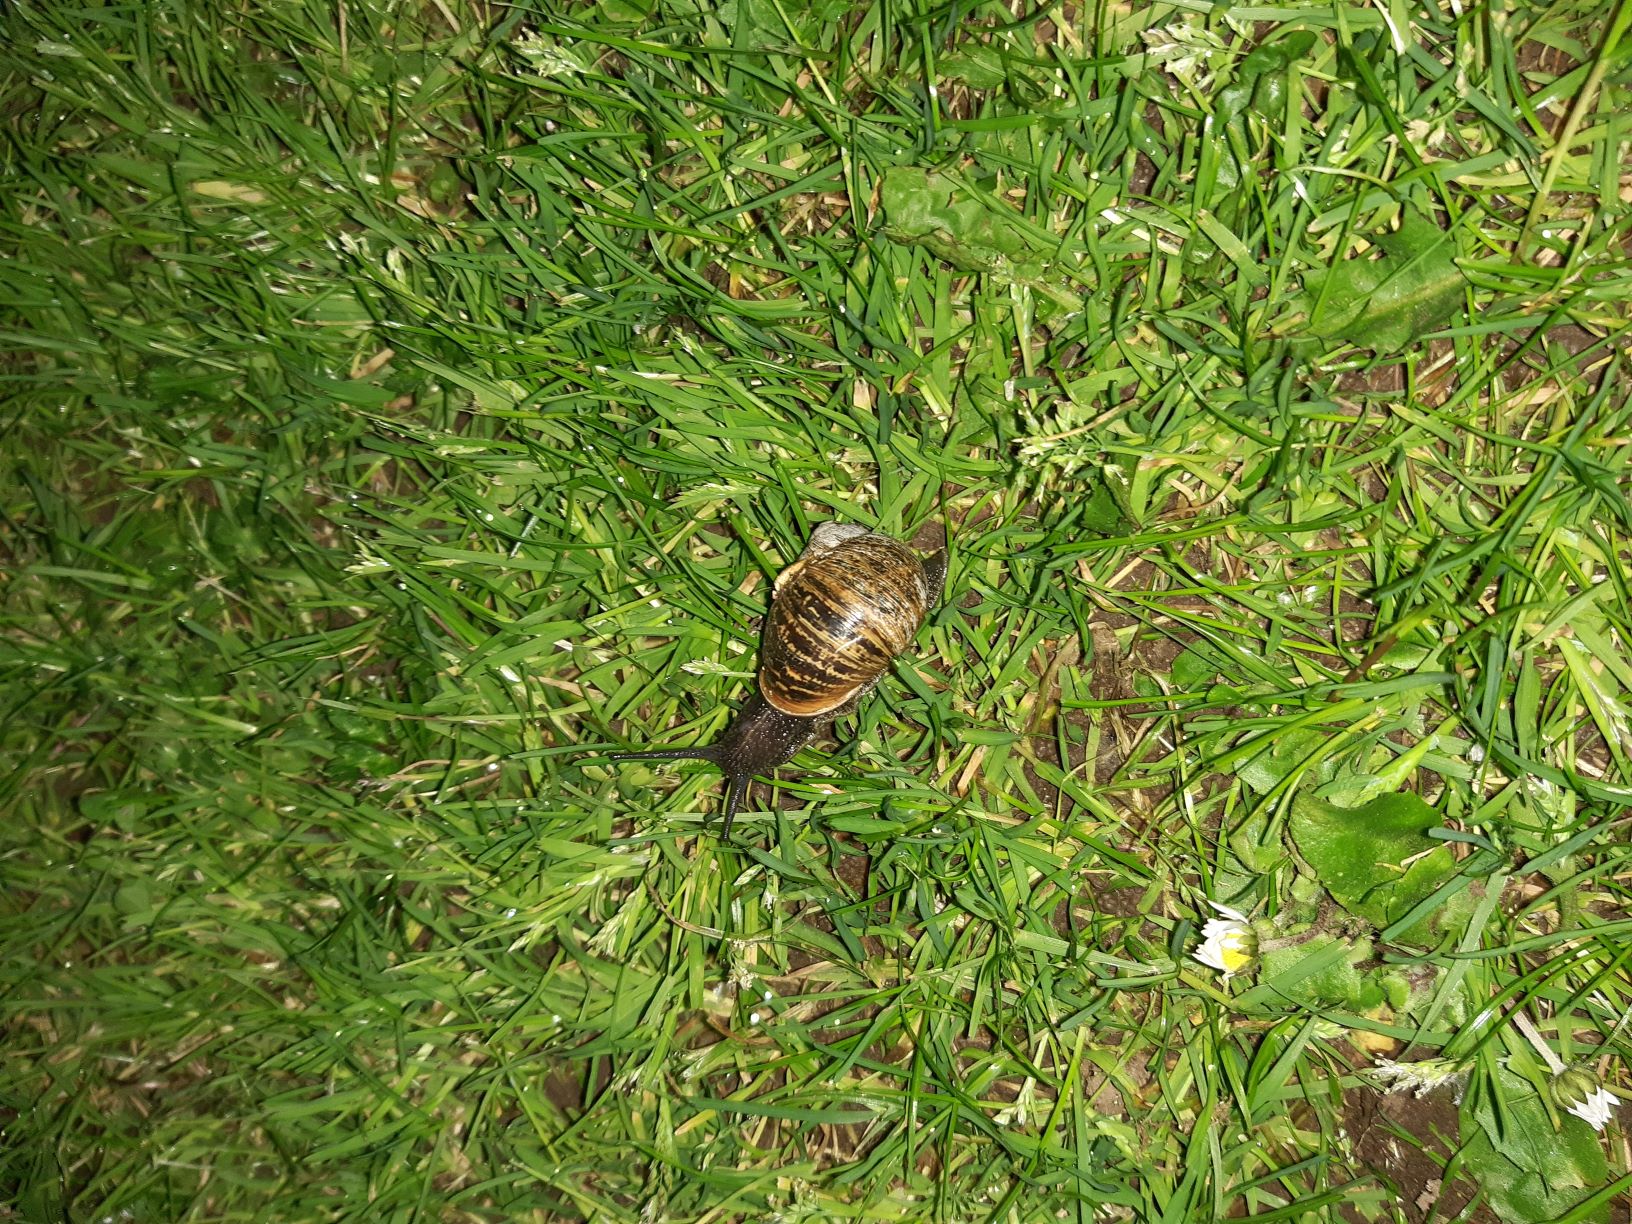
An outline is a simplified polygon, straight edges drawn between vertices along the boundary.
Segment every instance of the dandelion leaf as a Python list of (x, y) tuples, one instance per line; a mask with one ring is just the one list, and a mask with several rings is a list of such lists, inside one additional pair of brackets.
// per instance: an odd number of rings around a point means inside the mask
[[(1603, 1184), (1609, 1174), (1597, 1135), (1586, 1123), (1566, 1115), (1557, 1131), (1532, 1086), (1511, 1071), (1499, 1070), (1479, 1086), (1476, 1095), (1461, 1112), (1462, 1156), (1471, 1175), (1478, 1181), (1498, 1219), (1514, 1224), (1531, 1224), (1558, 1219)], [(1609, 1204), (1600, 1204), (1596, 1209), (1569, 1216), (1575, 1221), (1609, 1221)]]
[(886, 233), (894, 241), (921, 246), (958, 270), (988, 274), (998, 281), (1027, 286), (1057, 307), (1080, 308), (1080, 295), (1049, 272), (1059, 244), (1052, 236), (1027, 222), (1007, 200), (991, 192), (978, 192), (947, 175), (919, 167), (894, 167), (885, 172), (880, 192)]
[(1373, 946), (1370, 940), (1343, 940), (1331, 935), (1320, 934), (1284, 947), (1264, 950), (1259, 980), (1273, 986), (1278, 995), (1315, 1007), (1339, 1007), (1358, 1014), (1371, 1012), (1388, 1001), (1387, 993), (1378, 975), (1364, 972), (1358, 967), (1372, 956)]
[(1407, 210), (1398, 231), (1374, 237), (1376, 251), (1337, 261), (1327, 269), (1311, 270), (1306, 276), (1308, 313), (1303, 328), (1306, 334), (1325, 340), (1339, 339), (1380, 352), (1397, 351), (1449, 320), (1460, 306), (1466, 282), (1455, 261), (1453, 236), (1421, 213)]
[(1342, 808), (1320, 799), (1300, 795), (1294, 802), (1289, 828), (1297, 851), (1326, 889), (1342, 908), (1380, 929), (1401, 918), (1455, 872), (1456, 862), (1446, 846), (1427, 837), (1427, 831), (1441, 823), (1435, 810), (1412, 793), (1384, 794), (1357, 808)]
[(1295, 729), (1262, 736), (1258, 742), (1262, 748), (1241, 762), (1236, 772), (1246, 786), (1260, 795), (1270, 793), (1295, 773), (1308, 772), (1311, 777), (1323, 782), (1330, 778), (1333, 766), (1320, 754), (1328, 739), (1314, 731)]

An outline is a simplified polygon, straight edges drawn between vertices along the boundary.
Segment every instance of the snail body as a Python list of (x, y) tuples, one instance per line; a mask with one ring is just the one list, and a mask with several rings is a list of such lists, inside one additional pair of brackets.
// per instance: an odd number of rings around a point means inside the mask
[(769, 773), (793, 757), (821, 729), (848, 711), (877, 684), (892, 660), (910, 644), (939, 595), (947, 565), (944, 548), (925, 558), (896, 539), (850, 524), (825, 523), (817, 527), (802, 555), (778, 576), (763, 633), (757, 692), (743, 707), (717, 742), (709, 747), (634, 751), (609, 755), (608, 759), (704, 759), (720, 767), (729, 782), (721, 838), (729, 838), (732, 822), (753, 776)]

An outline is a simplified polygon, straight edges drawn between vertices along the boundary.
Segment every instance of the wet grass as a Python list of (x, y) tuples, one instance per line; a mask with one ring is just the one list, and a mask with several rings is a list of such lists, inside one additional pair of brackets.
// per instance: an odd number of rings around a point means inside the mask
[[(0, 775), (0, 1214), (21, 1220), (1411, 1220), (1531, 1209), (1502, 1173), (1511, 1110), (1546, 1109), (1540, 1160), (1575, 1162), (1529, 1219), (1626, 1187), (1624, 1132), (1603, 1139), (1551, 1105), (1545, 1064), (1512, 1017), (1625, 1095), (1632, 713), (1628, 6), (1287, 7), (676, 3), (513, 6), (362, 4), (11, 6), (0, 15), (4, 434)], [(586, 749), (707, 742), (748, 694), (771, 579), (830, 518), (950, 547), (948, 599), (877, 691), (714, 840), (720, 779), (705, 766), (597, 765)], [(1437, 875), (1407, 918), (1321, 875), (1320, 821), (1402, 795), (1421, 800)], [(1262, 960), (1227, 983), (1192, 958), (1213, 902), (1254, 918)], [(1437, 1055), (1455, 1063), (1466, 1093), (1384, 1103), (1368, 1066)]]

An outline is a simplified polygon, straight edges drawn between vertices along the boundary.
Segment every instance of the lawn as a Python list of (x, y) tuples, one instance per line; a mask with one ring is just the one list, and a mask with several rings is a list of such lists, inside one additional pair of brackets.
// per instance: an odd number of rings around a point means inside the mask
[[(1326, 4), (663, 0), (498, 4), (464, 0), (121, 0), (0, 5), (0, 1221), (676, 1221), (1626, 1221), (1632, 1086), (1632, 0), (1339, 0)], [(772, 583), (823, 521), (857, 524), (949, 555), (944, 597), (871, 695), (752, 793), (723, 841), (721, 776), (709, 763), (607, 762), (630, 745), (708, 745), (750, 696)]]

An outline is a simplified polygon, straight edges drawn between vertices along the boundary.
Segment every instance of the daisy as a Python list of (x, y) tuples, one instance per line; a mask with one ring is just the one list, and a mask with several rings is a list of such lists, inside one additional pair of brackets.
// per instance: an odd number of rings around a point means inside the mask
[(1208, 902), (1220, 916), (1209, 920), (1201, 931), (1202, 943), (1192, 955), (1198, 962), (1221, 972), (1224, 982), (1250, 966), (1257, 956), (1257, 938), (1243, 913), (1213, 902)]

